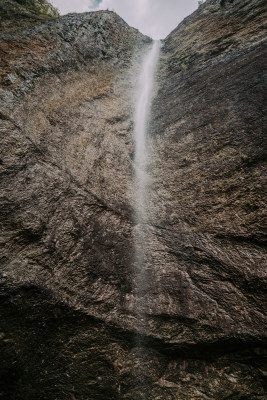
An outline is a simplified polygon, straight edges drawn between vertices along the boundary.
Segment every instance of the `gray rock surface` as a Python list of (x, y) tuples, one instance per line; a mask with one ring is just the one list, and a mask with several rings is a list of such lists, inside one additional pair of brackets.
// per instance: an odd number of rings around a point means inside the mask
[(59, 17), (59, 14), (56, 8), (51, 5), (47, 0), (0, 0), (0, 29), (2, 30), (9, 31), (20, 30), (24, 28), (36, 25), (36, 23), (41, 23), (45, 21)]
[(167, 37), (163, 44), (157, 76), (149, 140), (150, 154), (146, 234), (145, 284), (141, 299), (144, 306), (143, 320), (138, 313), (135, 283), (136, 275), (134, 240), (135, 234), (133, 203), (133, 122), (135, 90), (141, 58), (150, 41), (112, 12), (72, 14), (16, 31), (3, 31), (0, 37), (1, 65), (0, 81), (1, 179), (1, 308), (2, 324), (0, 336), (2, 356), (0, 398), (14, 400), (97, 399), (198, 400), (203, 399), (266, 400), (266, 257), (263, 224), (265, 198), (263, 192), (264, 167), (263, 136), (266, 115), (263, 110), (265, 37), (263, 31), (265, 6), (262, 0), (225, 2), (208, 0)]

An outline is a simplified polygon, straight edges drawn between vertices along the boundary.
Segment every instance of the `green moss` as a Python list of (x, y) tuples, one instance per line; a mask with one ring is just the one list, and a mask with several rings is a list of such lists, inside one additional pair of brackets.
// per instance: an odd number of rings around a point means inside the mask
[(183, 159), (183, 161), (188, 162), (191, 160), (190, 156), (184, 156)]
[(5, 3), (0, 0), (0, 18), (1, 30), (15, 30), (24, 29), (29, 27), (40, 23), (44, 21), (59, 17), (59, 13), (57, 11), (50, 3), (45, 0), (9, 0)]
[(200, 29), (199, 26), (193, 25), (194, 26), (190, 25), (189, 27), (185, 28), (185, 31), (188, 35), (188, 33), (192, 33), (196, 32)]
[(25, 21), (23, 21), (22, 24), (23, 27), (27, 28), (33, 25), (32, 24), (32, 23)]
[(242, 161), (248, 161), (249, 157), (249, 156), (245, 154), (240, 152), (240, 157)]
[(39, 0), (38, 2), (34, 0), (16, 0), (17, 3), (27, 9), (34, 12), (34, 13), (39, 14), (43, 16), (47, 16), (53, 19), (53, 15), (54, 13), (54, 17), (59, 16), (58, 10), (49, 3), (43, 0)]

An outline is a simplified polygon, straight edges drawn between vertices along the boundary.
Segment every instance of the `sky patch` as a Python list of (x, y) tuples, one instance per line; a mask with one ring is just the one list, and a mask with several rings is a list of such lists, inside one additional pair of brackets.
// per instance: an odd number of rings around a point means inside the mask
[(118, 14), (130, 25), (138, 29), (143, 33), (155, 39), (163, 39), (188, 15), (196, 9), (198, 5), (198, 0), (51, 0), (51, 3), (59, 9), (59, 12), (63, 15), (70, 12), (84, 12), (102, 10), (108, 9), (114, 11)]

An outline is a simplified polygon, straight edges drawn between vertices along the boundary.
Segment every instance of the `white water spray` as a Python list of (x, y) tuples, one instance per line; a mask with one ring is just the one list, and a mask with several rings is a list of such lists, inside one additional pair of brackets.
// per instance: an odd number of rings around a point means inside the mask
[(147, 170), (146, 172), (148, 154), (147, 147), (147, 134), (149, 123), (153, 91), (153, 81), (160, 49), (160, 41), (154, 41), (152, 46), (145, 55), (142, 63), (141, 68), (137, 91), (136, 109), (135, 116), (135, 221), (136, 225), (135, 230), (135, 263), (136, 267), (135, 282), (135, 310), (137, 318), (137, 329), (140, 333), (143, 331), (145, 323), (146, 294), (147, 276), (145, 267), (147, 254), (146, 237), (146, 232), (147, 210), (146, 204), (147, 178)]
[(145, 222), (146, 212), (145, 198), (146, 186), (146, 168), (147, 160), (146, 137), (148, 126), (152, 97), (154, 75), (159, 54), (160, 48), (160, 41), (154, 41), (152, 46), (144, 57), (141, 69), (141, 72), (138, 84), (135, 118), (135, 178), (136, 200), (136, 223), (141, 224)]
[(146, 374), (146, 361), (145, 363), (146, 354), (142, 339), (142, 334), (145, 333), (146, 323), (146, 309), (147, 305), (146, 296), (146, 289), (149, 281), (149, 277), (146, 270), (146, 261), (148, 257), (148, 251), (146, 243), (147, 237), (146, 231), (147, 213), (146, 199), (147, 195), (147, 172), (146, 170), (148, 158), (147, 141), (147, 133), (149, 125), (150, 112), (152, 101), (154, 76), (160, 49), (160, 41), (154, 41), (152, 46), (146, 54), (142, 62), (139, 80), (137, 90), (137, 94), (135, 118), (135, 224), (135, 302), (136, 328), (139, 333), (136, 338), (136, 356), (139, 367), (138, 376), (139, 374), (138, 383), (136, 389), (140, 399), (144, 400), (147, 398), (144, 392), (144, 378)]

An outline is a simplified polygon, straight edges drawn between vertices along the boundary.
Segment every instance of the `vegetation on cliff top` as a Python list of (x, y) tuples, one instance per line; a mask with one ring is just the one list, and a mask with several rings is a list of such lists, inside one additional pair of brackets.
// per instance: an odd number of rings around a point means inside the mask
[(2, 31), (11, 30), (21, 29), (29, 27), (34, 24), (59, 16), (58, 10), (54, 7), (46, 0), (0, 0), (0, 28)]

